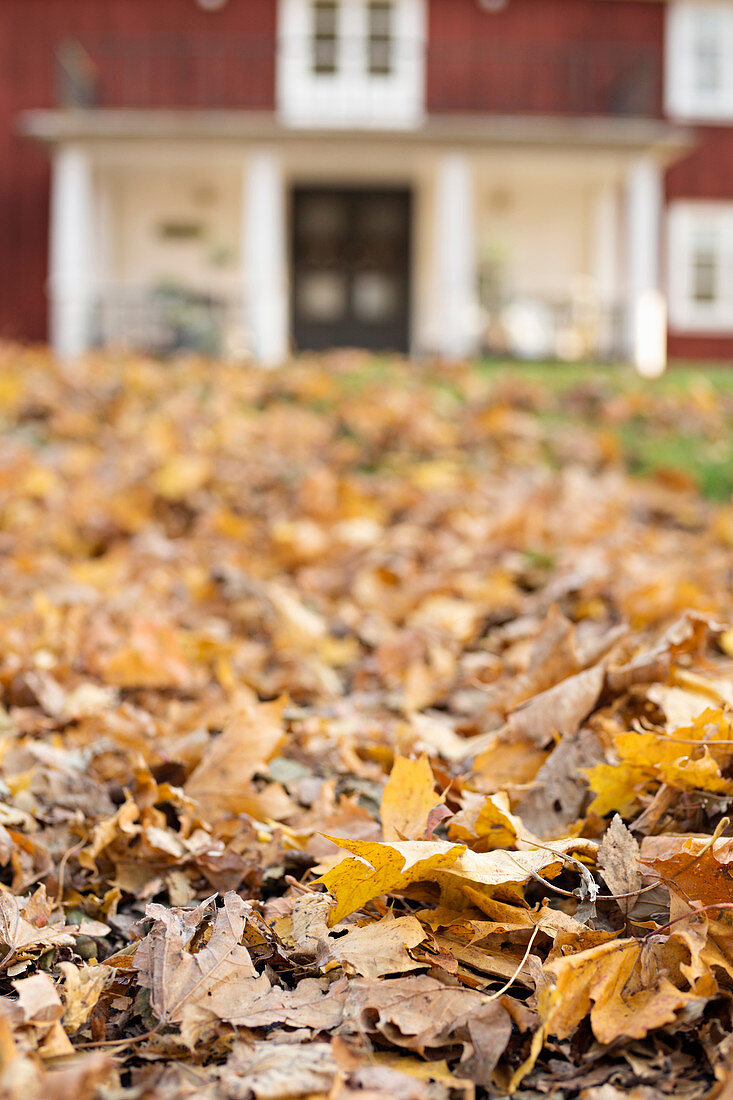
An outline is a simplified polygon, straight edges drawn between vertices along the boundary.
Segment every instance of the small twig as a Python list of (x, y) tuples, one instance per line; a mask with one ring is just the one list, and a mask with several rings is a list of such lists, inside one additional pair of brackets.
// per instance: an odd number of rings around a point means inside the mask
[(73, 855), (78, 854), (87, 843), (87, 839), (84, 838), (66, 850), (59, 864), (59, 868), (56, 901), (59, 906), (63, 906), (63, 894), (66, 868), (68, 861)]
[(657, 928), (650, 931), (643, 937), (641, 942), (645, 942), (653, 936), (661, 933), (676, 924), (700, 913), (710, 910), (720, 910), (724, 909), (729, 910), (733, 909), (733, 903), (722, 902), (718, 903), (708, 904), (694, 908), (689, 912), (678, 917)]
[(535, 926), (522, 959), (513, 973), (504, 986), (497, 991), (489, 995), (484, 998), (484, 1004), (497, 999), (505, 993), (510, 988), (521, 972), (528, 959), (535, 939), (542, 926), (541, 920)]
[[(662, 884), (663, 880), (659, 880), (638, 890), (622, 894), (612, 894), (606, 895), (598, 894), (594, 897), (593, 901), (614, 901), (637, 896), (650, 891)], [(578, 860), (549, 846), (520, 837), (524, 842), (549, 851), (575, 865), (582, 867), (584, 875), (590, 875), (588, 869)], [(566, 891), (554, 885), (530, 869), (531, 877), (549, 889), (561, 895), (576, 899), (578, 896), (576, 892)], [(517, 864), (521, 866), (518, 860), (514, 859)], [(512, 853), (507, 853), (513, 858)]]
[(158, 1024), (155, 1028), (139, 1035), (131, 1037), (127, 1039), (109, 1040), (104, 1040), (97, 1042), (83, 1043), (74, 1045), (74, 1050), (87, 1049), (96, 1049), (102, 1047), (118, 1046), (123, 1049), (126, 1046), (134, 1045), (145, 1040), (153, 1037), (158, 1034), (162, 1025)]

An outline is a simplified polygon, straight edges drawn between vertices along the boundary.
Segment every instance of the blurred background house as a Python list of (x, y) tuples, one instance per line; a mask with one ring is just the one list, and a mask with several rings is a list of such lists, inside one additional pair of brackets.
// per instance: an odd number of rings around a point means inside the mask
[(352, 346), (454, 356), (491, 352), (527, 357), (663, 359), (668, 315), (670, 354), (679, 357), (733, 358), (733, 0), (46, 0), (0, 0), (0, 336), (50, 341), (61, 355), (73, 356), (94, 345), (125, 345), (158, 352), (188, 347), (211, 353), (251, 354), (264, 364), (279, 362), (289, 350)]

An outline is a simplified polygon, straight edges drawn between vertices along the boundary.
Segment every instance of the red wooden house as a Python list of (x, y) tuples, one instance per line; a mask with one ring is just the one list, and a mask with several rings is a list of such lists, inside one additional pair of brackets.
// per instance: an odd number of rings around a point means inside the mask
[(158, 350), (179, 346), (253, 355), (264, 363), (277, 362), (290, 347), (317, 348), (345, 344), (459, 356), (487, 349), (525, 356), (631, 356), (651, 367), (663, 355), (665, 302), (671, 355), (733, 359), (733, 2), (729, 0), (136, 0), (0, 0), (0, 336), (50, 341), (61, 355), (74, 355), (96, 344), (125, 344)]

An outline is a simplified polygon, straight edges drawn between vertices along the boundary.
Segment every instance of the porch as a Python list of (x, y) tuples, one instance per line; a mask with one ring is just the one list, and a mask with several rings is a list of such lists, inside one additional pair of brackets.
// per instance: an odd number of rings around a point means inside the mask
[[(265, 365), (280, 363), (294, 346), (309, 347), (308, 327), (298, 317), (303, 241), (295, 232), (294, 196), (306, 190), (332, 195), (403, 193), (410, 218), (403, 239), (405, 275), (403, 292), (393, 293), (399, 273), (393, 246), (390, 270), (370, 258), (358, 291), (352, 275), (346, 278), (342, 249), (311, 265), (310, 306), (334, 321), (334, 344), (352, 343), (455, 358), (488, 351), (524, 358), (658, 358), (663, 355), (664, 329), (660, 276), (663, 165), (683, 147), (684, 136), (661, 124), (614, 120), (588, 127), (576, 120), (452, 119), (450, 124), (431, 119), (417, 134), (296, 133), (278, 127), (270, 116), (207, 114), (83, 112), (33, 113), (25, 130), (54, 144), (49, 293), (52, 341), (60, 355), (75, 355), (96, 344), (134, 346), (157, 352), (186, 348), (213, 354), (248, 356)], [(357, 292), (375, 324), (394, 311), (381, 339), (351, 338), (343, 320), (354, 317)]]

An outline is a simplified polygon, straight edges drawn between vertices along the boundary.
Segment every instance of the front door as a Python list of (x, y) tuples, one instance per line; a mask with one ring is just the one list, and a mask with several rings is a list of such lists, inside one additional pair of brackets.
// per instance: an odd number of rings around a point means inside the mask
[(406, 352), (409, 345), (409, 273), (411, 194), (405, 190), (299, 188), (294, 191), (292, 222), (292, 329), (296, 348), (315, 350), (345, 346)]

